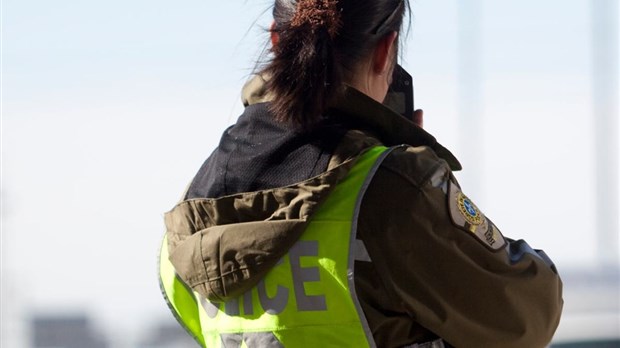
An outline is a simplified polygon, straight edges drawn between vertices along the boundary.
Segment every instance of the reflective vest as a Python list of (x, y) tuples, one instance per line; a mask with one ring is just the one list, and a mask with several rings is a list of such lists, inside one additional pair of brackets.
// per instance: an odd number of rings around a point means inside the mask
[(168, 258), (167, 240), (165, 236), (160, 253), (160, 283), (163, 294), (177, 320), (203, 347), (250, 347), (318, 347), (322, 345), (342, 347), (376, 347), (373, 338), (355, 292), (354, 277), (354, 263), (360, 241), (356, 240), (357, 219), (363, 195), (379, 165), (390, 150), (384, 147), (374, 147), (360, 156), (348, 174), (334, 189), (312, 218), (308, 226), (298, 241), (259, 284), (237, 299), (224, 303), (212, 303), (193, 291), (178, 276)]

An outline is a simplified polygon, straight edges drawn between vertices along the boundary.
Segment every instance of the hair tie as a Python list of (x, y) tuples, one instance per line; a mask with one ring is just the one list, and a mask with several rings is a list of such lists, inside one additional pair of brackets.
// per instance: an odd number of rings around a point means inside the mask
[(296, 12), (291, 21), (291, 27), (296, 28), (301, 27), (307, 24), (314, 31), (320, 28), (326, 28), (331, 38), (333, 38), (337, 35), (341, 24), (340, 12), (337, 5), (339, 1), (335, 0), (298, 0)]

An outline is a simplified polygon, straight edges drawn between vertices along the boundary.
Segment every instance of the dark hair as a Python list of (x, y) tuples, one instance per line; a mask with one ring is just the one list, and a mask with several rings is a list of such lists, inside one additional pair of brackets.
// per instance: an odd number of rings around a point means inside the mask
[(405, 12), (409, 7), (408, 0), (275, 0), (273, 12), (275, 23), (274, 31), (278, 34), (278, 42), (273, 48), (273, 56), (264, 69), (269, 76), (267, 89), (275, 96), (269, 107), (276, 119), (297, 126), (312, 127), (321, 121), (324, 112), (330, 103), (343, 89), (343, 82), (351, 79), (356, 65), (371, 54), (381, 38), (393, 31), (400, 32)]

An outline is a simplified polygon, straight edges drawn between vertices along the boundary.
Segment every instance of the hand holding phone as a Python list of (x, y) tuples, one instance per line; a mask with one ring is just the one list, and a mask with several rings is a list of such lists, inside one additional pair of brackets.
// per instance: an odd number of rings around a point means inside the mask
[(414, 104), (413, 83), (411, 75), (399, 65), (397, 64), (394, 69), (392, 77), (392, 82), (389, 89), (383, 104), (387, 106), (409, 120), (421, 126), (421, 123), (416, 122), (419, 117), (419, 122), (422, 119), (421, 110), (419, 110), (414, 113)]
[(419, 109), (414, 111), (413, 118), (412, 120), (414, 123), (415, 124), (421, 128), (423, 128), (423, 123), (424, 125), (423, 118), (423, 110), (421, 109)]

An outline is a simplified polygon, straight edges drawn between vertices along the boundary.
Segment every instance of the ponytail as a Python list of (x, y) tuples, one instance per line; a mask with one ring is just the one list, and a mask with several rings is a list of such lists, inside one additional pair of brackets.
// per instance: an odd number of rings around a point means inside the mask
[(310, 128), (320, 122), (323, 114), (329, 104), (342, 88), (342, 76), (338, 62), (335, 48), (334, 39), (338, 32), (340, 21), (339, 12), (337, 8), (337, 0), (299, 0), (295, 13), (291, 20), (274, 27), (279, 37), (277, 43), (273, 48), (274, 57), (265, 70), (270, 76), (267, 87), (276, 97), (270, 104), (270, 109), (276, 120), (298, 126)]
[(268, 92), (275, 97), (268, 107), (276, 120), (298, 127), (312, 128), (320, 122), (329, 104), (343, 92), (345, 82), (354, 80), (358, 64), (370, 57), (381, 37), (392, 31), (400, 32), (404, 14), (409, 7), (409, 0), (275, 0), (274, 13), (275, 26), (271, 29), (279, 36), (272, 49), (273, 57), (263, 70), (268, 78), (267, 85)]

